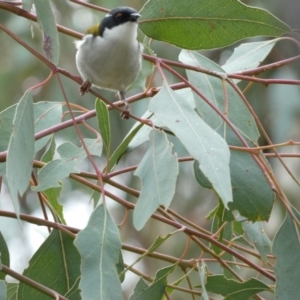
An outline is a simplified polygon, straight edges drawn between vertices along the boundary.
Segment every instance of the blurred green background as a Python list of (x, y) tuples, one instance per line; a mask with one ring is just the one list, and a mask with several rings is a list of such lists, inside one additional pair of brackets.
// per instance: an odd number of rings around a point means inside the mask
[[(300, 86), (276, 85), (264, 86), (260, 84), (254, 84), (246, 95), (274, 143), (278, 143), (290, 140), (300, 141)], [(41, 62), (4, 32), (0, 31), (0, 111), (18, 102), (28, 88), (45, 80), (49, 75), (49, 69)], [(217, 203), (215, 195), (199, 186), (191, 174), (192, 163), (184, 163), (181, 167), (176, 195), (171, 207), (184, 216), (199, 225), (209, 229), (210, 223), (204, 218)], [(0, 218), (0, 229), (9, 245), (12, 263), (11, 267), (21, 273), (31, 256), (43, 240), (48, 232), (25, 224), (22, 228), (17, 221)], [(57, 23), (63, 26), (82, 33), (90, 26), (100, 21), (105, 14), (66, 0), (51, 1)], [(69, 180), (64, 180), (64, 188), (60, 200), (65, 206), (66, 219), (69, 225), (81, 228), (85, 226), (89, 214), (92, 210), (92, 204), (89, 203), (90, 191)], [(37, 24), (33, 24), (33, 38), (28, 20), (0, 9), (0, 22), (29, 45), (44, 55), (42, 36)], [(300, 29), (300, 0), (274, 0), (272, 1), (241, 1), (248, 5), (260, 7), (269, 11), (295, 29)], [(133, 233), (127, 225), (122, 232), (122, 241), (147, 248), (158, 234), (165, 234), (172, 230), (168, 227), (157, 229), (158, 223), (151, 220), (140, 233)], [(59, 67), (65, 69), (74, 75), (78, 75), (75, 64), (75, 55), (74, 38), (63, 34), (59, 34), (60, 50)], [(291, 202), (299, 209), (299, 202), (300, 189), (283, 168), (275, 159), (269, 159), (275, 173)], [(61, 77), (69, 100), (90, 110), (94, 108), (95, 97), (90, 94), (81, 97), (78, 92), (79, 85), (67, 78)], [(111, 111), (111, 126), (113, 138), (112, 145), (113, 149), (119, 144), (133, 124), (134, 120), (124, 121), (119, 117), (119, 112)], [(54, 76), (50, 83), (34, 91), (34, 101), (65, 101)], [(299, 49), (287, 41), (278, 43), (267, 59), (266, 64), (299, 54)], [(264, 78), (300, 79), (300, 62), (295, 63), (263, 74)], [(162, 42), (153, 41), (152, 47), (157, 56), (177, 61), (180, 49)], [(229, 47), (201, 52), (222, 66), (238, 44)], [(22, 212), (41, 216), (36, 195), (29, 191), (22, 200)], [(89, 2), (109, 9), (119, 6), (130, 6), (140, 10), (146, 1), (124, 1), (110, 0)], [(276, 201), (270, 221), (266, 225), (267, 231), (272, 238), (280, 223), (284, 212)], [(138, 163), (145, 149), (142, 147), (122, 159), (118, 168)], [(71, 127), (56, 135), (57, 143), (67, 140), (72, 141), (76, 140), (75, 130)], [(5, 183), (1, 192), (0, 209), (13, 210)], [(178, 246), (178, 240), (172, 239), (165, 247), (173, 250), (173, 255), (181, 255), (185, 245), (185, 239), (183, 235), (182, 246)], [(152, 261), (146, 260), (139, 265), (142, 271), (153, 276), (158, 267)], [(300, 178), (300, 164), (297, 158), (283, 159), (298, 178)], [(131, 105), (134, 114), (141, 116), (147, 108), (147, 100)], [(119, 182), (139, 189), (139, 184), (136, 177), (120, 176)], [(122, 220), (123, 212), (121, 208), (110, 201), (111, 208), (117, 223)], [(125, 294), (132, 290), (138, 277), (128, 276), (124, 284)], [(298, 146), (279, 149), (283, 152), (300, 152)], [(125, 262), (131, 263), (136, 257), (128, 253), (124, 253)], [(114, 93), (101, 91), (106, 98), (115, 101)], [(185, 149), (176, 144), (178, 156), (186, 155)], [(155, 77), (154, 86), (161, 86), (160, 77)], [(17, 250), (20, 246), (28, 252), (21, 255)], [(191, 247), (190, 255), (194, 257), (198, 255)], [(141, 89), (130, 90), (129, 95), (141, 91)], [(82, 126), (83, 135), (91, 135)], [(174, 82), (174, 78), (169, 76), (169, 83)], [(92, 119), (89, 124), (97, 125)], [(120, 193), (112, 188), (113, 193)], [(126, 197), (122, 192), (119, 196)], [(265, 144), (263, 138), (260, 144)]]

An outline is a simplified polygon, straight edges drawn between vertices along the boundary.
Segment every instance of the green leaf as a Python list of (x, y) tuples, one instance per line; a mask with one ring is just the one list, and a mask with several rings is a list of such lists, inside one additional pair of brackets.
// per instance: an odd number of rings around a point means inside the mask
[[(205, 95), (208, 100), (218, 108), (220, 112), (227, 112), (227, 116), (232, 123), (238, 128), (241, 133), (253, 143), (256, 144), (259, 135), (255, 121), (250, 112), (240, 97), (233, 88), (232, 86), (218, 78), (213, 76), (198, 72), (187, 70), (186, 72), (190, 83), (196, 87), (201, 93)], [(221, 73), (226, 73), (223, 69), (215, 63), (203, 56), (195, 52), (183, 50), (178, 57), (180, 61), (186, 64), (207, 69)], [(195, 103), (198, 111), (203, 120), (214, 129), (220, 127), (224, 122), (216, 112), (201, 98), (194, 92)], [(228, 106), (225, 105), (225, 91), (228, 99)], [(223, 133), (225, 138), (229, 129), (225, 128)], [(223, 83), (226, 85), (226, 91), (224, 90)]]
[[(59, 181), (69, 176), (70, 173), (78, 172), (79, 171), (76, 167), (87, 155), (83, 147), (76, 147), (73, 143), (67, 142), (59, 146), (57, 150), (61, 157), (62, 158), (51, 161), (40, 170), (38, 174), (38, 186), (31, 188), (35, 191), (40, 191), (61, 186)], [(91, 154), (94, 155), (100, 156), (102, 151), (102, 142), (96, 139), (84, 139), (86, 145)]]
[[(230, 162), (231, 178), (233, 193), (233, 203), (228, 204), (231, 211), (238, 210), (242, 216), (251, 221), (261, 221), (269, 219), (272, 208), (275, 195), (267, 179), (264, 175), (259, 166), (255, 162), (249, 153), (237, 151), (231, 151), (231, 158)], [(229, 140), (228, 144), (234, 145)]]
[[(109, 160), (108, 172), (112, 171), (115, 167), (119, 160), (126, 151), (129, 144), (135, 136), (143, 126), (145, 124), (139, 123), (137, 121), (136, 126), (133, 127), (133, 128), (126, 136), (111, 156)], [(99, 192), (94, 190), (92, 193), (91, 198), (92, 199), (94, 203), (94, 207), (96, 207), (101, 195)], [(107, 167), (105, 165), (104, 171), (102, 172), (106, 172)]]
[(16, 214), (19, 215), (19, 205), (18, 194), (23, 195), (27, 189), (30, 181), (34, 156), (34, 120), (33, 101), (31, 92), (27, 90), (21, 99), (16, 108), (13, 124), (13, 130), (8, 147), (7, 161), (6, 165), (7, 169), (7, 179), (9, 188)]
[(43, 34), (43, 48), (45, 52), (47, 57), (53, 64), (57, 65), (59, 58), (59, 42), (57, 29), (55, 20), (51, 6), (50, 0), (34, 0), (38, 22), (42, 30)]
[(242, 222), (243, 227), (251, 241), (260, 254), (263, 261), (267, 263), (267, 255), (271, 253), (271, 249), (272, 243), (268, 236), (266, 235), (263, 224), (262, 222), (257, 222), (253, 223), (251, 222), (246, 221)]
[[(109, 166), (108, 171), (112, 171), (123, 154), (125, 153), (128, 146), (131, 141), (137, 133), (143, 126), (144, 124), (141, 123), (138, 125), (132, 130), (128, 133), (121, 143), (114, 152), (111, 156), (109, 162)], [(105, 166), (104, 171), (106, 168)]]
[(161, 2), (161, 0), (149, 0), (140, 12), (142, 16), (139, 21), (141, 30), (148, 36), (154, 39), (167, 42), (175, 45), (181, 48), (194, 50), (224, 47), (242, 39), (258, 36), (269, 36), (276, 37), (292, 31), (287, 25), (265, 10), (248, 6), (236, 0), (222, 0), (222, 2), (215, 0), (204, 0), (184, 1), (168, 0)]
[(42, 162), (47, 163), (48, 163), (53, 160), (56, 148), (56, 145), (55, 140), (53, 136), (53, 134), (49, 145), (47, 150), (46, 151), (43, 155), (41, 159)]
[(159, 270), (156, 274), (154, 282), (150, 285), (149, 286), (144, 282), (142, 278), (140, 280), (134, 290), (134, 293), (130, 296), (129, 300), (147, 300), (160, 299), (162, 298), (167, 285), (167, 277), (176, 267), (176, 265), (172, 265), (170, 266), (169, 266)]
[[(287, 299), (298, 299), (300, 294), (299, 276), (300, 264), (300, 250), (299, 233), (299, 229), (287, 211), (285, 219), (278, 231), (274, 239), (272, 251), (276, 258), (276, 264), (274, 268), (276, 279), (275, 300)], [(297, 219), (300, 220), (300, 215), (298, 211), (293, 207), (292, 210)]]
[(201, 171), (200, 168), (199, 163), (196, 159), (193, 164), (193, 166), (195, 177), (198, 182), (201, 186), (205, 188), (212, 189), (213, 187), (210, 181), (205, 176)]
[(160, 246), (172, 236), (179, 232), (180, 231), (181, 233), (181, 230), (167, 234), (165, 237), (158, 236), (148, 249), (135, 260), (134, 263), (133, 263), (129, 266), (132, 267), (137, 263), (147, 256), (152, 253)]
[(224, 299), (231, 300), (243, 300), (248, 299), (253, 296), (260, 292), (267, 291), (272, 292), (272, 290), (264, 283), (256, 279), (252, 278), (250, 280), (243, 282), (238, 282), (227, 278), (222, 275), (215, 275), (213, 276), (208, 276), (207, 280), (206, 289), (208, 291), (216, 294), (220, 294), (226, 298)]
[(158, 94), (152, 98), (148, 109), (153, 112), (179, 139), (188, 151), (200, 164), (200, 169), (211, 183), (214, 189), (221, 199), (226, 207), (228, 203), (232, 201), (232, 192), (230, 180), (230, 176), (229, 163), (230, 153), (227, 145), (223, 138), (208, 126), (191, 107), (187, 102), (182, 99), (179, 95), (171, 90), (168, 86), (164, 85)]
[(82, 300), (80, 293), (79, 285), (80, 279), (80, 277), (79, 277), (76, 282), (68, 292), (64, 295), (67, 299), (74, 300)]
[(16, 296), (17, 296), (17, 292), (18, 286), (20, 284), (14, 283), (7, 283), (7, 291), (6, 300), (18, 300)]
[(122, 254), (122, 251), (119, 252), (118, 262), (116, 264), (117, 272), (119, 276), (120, 282), (123, 282), (125, 279), (125, 275), (124, 268), (125, 270), (124, 262)]
[[(257, 164), (249, 153), (236, 151), (231, 151), (230, 167), (231, 179), (233, 191), (233, 203), (228, 204), (231, 210), (237, 209), (245, 218), (253, 221), (268, 220), (272, 206), (274, 194), (268, 181)], [(219, 78), (192, 71), (187, 71), (189, 82), (199, 89), (221, 112), (226, 111), (229, 119), (236, 127), (246, 140), (251, 146), (257, 144), (259, 135), (254, 118), (242, 100), (229, 84), (226, 83), (226, 91), (228, 99), (228, 107), (225, 107), (225, 97), (222, 82)], [(214, 128), (218, 128), (218, 132), (223, 135), (229, 145), (242, 146), (241, 142), (235, 134), (228, 126), (224, 124), (219, 115), (199, 97), (195, 95), (197, 109), (204, 121)], [(185, 63), (219, 72), (224, 72), (220, 67), (211, 61), (195, 52), (187, 51), (182, 51), (179, 59)], [(205, 187), (210, 187), (200, 172), (196, 172), (196, 177), (199, 183)]]
[[(1, 263), (8, 267), (10, 266), (10, 260), (9, 251), (5, 240), (1, 232), (0, 233), (0, 253), (1, 257), (0, 264), (0, 271), (1, 269)], [(6, 276), (6, 274), (1, 271), (0, 272), (0, 279), (4, 280)]]
[(194, 269), (193, 271), (192, 267), (189, 271), (185, 272), (183, 276), (178, 279), (174, 282), (172, 282), (172, 285), (166, 287), (164, 296), (163, 296), (162, 300), (168, 300), (171, 298), (166, 296), (166, 295), (170, 296), (173, 292), (177, 290), (175, 287), (179, 287), (182, 282), (187, 280), (192, 273), (194, 273)]
[[(154, 298), (148, 298), (148, 299), (143, 295), (142, 295), (147, 288), (148, 288), (148, 286), (141, 276), (140, 279), (134, 289), (134, 291), (132, 295), (130, 296), (129, 300), (150, 300)], [(141, 295), (143, 296), (139, 298), (140, 295)]]
[[(225, 214), (232, 214), (231, 212), (225, 209), (221, 202), (220, 201), (216, 215), (213, 220), (212, 228), (212, 232), (215, 233), (220, 229), (223, 225), (225, 221)], [(218, 241), (221, 242), (225, 239), (225, 240), (229, 241), (233, 241), (234, 239), (233, 227), (234, 223), (230, 221), (229, 223), (228, 221), (219, 234)], [(221, 249), (215, 245), (214, 244), (210, 244), (210, 246), (214, 252), (218, 255), (222, 254), (222, 258), (224, 261), (228, 261), (235, 262), (235, 257), (227, 252), (223, 253), (223, 249)], [(231, 278), (235, 278), (231, 272), (225, 268), (224, 267), (223, 272), (226, 278), (230, 279)], [(238, 273), (239, 271), (238, 267), (234, 265), (230, 265), (232, 269)]]
[(95, 103), (97, 116), (99, 130), (108, 154), (108, 156), (110, 155), (110, 151), (111, 135), (110, 125), (109, 112), (105, 103), (98, 98), (97, 98)]
[(58, 201), (61, 191), (61, 187), (57, 188), (53, 188), (45, 190), (44, 192), (51, 206), (56, 213), (59, 218), (59, 221), (63, 223), (64, 224), (66, 224), (63, 213), (63, 207)]
[[(32, 257), (29, 263), (29, 267), (24, 271), (23, 275), (48, 287), (63, 295), (71, 289), (77, 281), (80, 276), (80, 256), (73, 244), (73, 238), (63, 232), (54, 229), (48, 237)], [(50, 299), (52, 298), (22, 282), (20, 282), (18, 290), (18, 300), (39, 300)]]
[(137, 230), (141, 230), (145, 224), (160, 205), (163, 205), (166, 210), (169, 206), (175, 193), (176, 183), (178, 172), (178, 167), (177, 156), (172, 154), (173, 145), (168, 142), (166, 135), (164, 132), (156, 130), (152, 130), (149, 135), (149, 144), (144, 156), (134, 174), (140, 178), (142, 185), (142, 187), (140, 195), (134, 210), (133, 219), (134, 226)]
[(6, 300), (6, 296), (7, 292), (6, 282), (4, 280), (0, 280), (0, 300)]
[(121, 243), (118, 229), (111, 217), (109, 213), (103, 205), (99, 205), (93, 212), (89, 220), (87, 227), (78, 233), (74, 243), (81, 255), (81, 280), (79, 285), (81, 292), (82, 299), (91, 299), (108, 300), (123, 299), (121, 285), (117, 271), (116, 266), (119, 260), (119, 255), (121, 248)]
[(226, 62), (227, 63), (221, 67), (228, 73), (235, 73), (239, 71), (242, 71), (256, 68), (261, 64), (268, 55), (275, 45), (279, 39), (270, 40), (261, 42), (244, 43), (235, 48), (233, 53)]

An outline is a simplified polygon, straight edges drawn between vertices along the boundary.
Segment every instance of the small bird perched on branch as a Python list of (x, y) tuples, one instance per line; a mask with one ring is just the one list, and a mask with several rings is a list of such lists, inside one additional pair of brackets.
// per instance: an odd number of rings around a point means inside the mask
[(91, 85), (101, 88), (118, 92), (120, 98), (125, 104), (125, 110), (120, 114), (123, 118), (128, 119), (130, 115), (130, 110), (125, 98), (125, 94), (127, 89), (136, 79), (141, 69), (142, 47), (137, 39), (137, 32), (138, 26), (137, 21), (140, 16), (133, 8), (127, 7), (117, 7), (109, 12), (101, 22), (93, 26), (87, 30), (82, 40), (74, 42), (77, 48), (76, 59), (77, 68), (83, 79), (83, 83), (80, 88), (81, 96), (90, 90)]

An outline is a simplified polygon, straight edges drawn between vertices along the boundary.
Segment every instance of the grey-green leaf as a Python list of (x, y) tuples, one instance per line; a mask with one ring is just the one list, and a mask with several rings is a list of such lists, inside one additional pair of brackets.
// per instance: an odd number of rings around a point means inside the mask
[(116, 265), (119, 259), (119, 255), (121, 248), (121, 243), (118, 229), (111, 217), (109, 213), (103, 205), (99, 205), (93, 212), (89, 220), (87, 227), (80, 232), (74, 242), (80, 253), (81, 257), (81, 279), (80, 283), (81, 295), (83, 300), (88, 300), (92, 299), (97, 300), (110, 300), (123, 299), (121, 285), (117, 271)]
[[(70, 173), (79, 171), (76, 167), (87, 155), (83, 147), (77, 147), (71, 143), (67, 142), (59, 146), (57, 150), (61, 157), (62, 158), (51, 161), (40, 170), (38, 174), (38, 186), (31, 188), (35, 191), (42, 191), (47, 189), (56, 187), (60, 187), (59, 181), (69, 176)], [(94, 155), (100, 156), (102, 151), (102, 142), (96, 139), (84, 139), (86, 145), (91, 154)]]
[(53, 64), (57, 65), (59, 58), (59, 44), (58, 33), (54, 16), (52, 9), (50, 0), (34, 0), (37, 16), (38, 22), (41, 27), (43, 34), (43, 48), (45, 52), (47, 57)]
[(202, 262), (200, 266), (200, 262), (198, 265), (198, 271), (200, 278), (201, 286), (202, 292), (201, 290), (202, 295), (202, 299), (205, 300), (209, 300), (209, 296), (208, 295), (205, 287), (207, 279), (207, 276), (208, 270), (206, 265), (205, 262)]
[(230, 155), (228, 146), (224, 139), (203, 121), (187, 102), (167, 86), (165, 84), (158, 94), (152, 98), (148, 109), (153, 112), (179, 139), (188, 151), (200, 164), (200, 169), (211, 183), (214, 189), (221, 199), (226, 207), (232, 200), (232, 194), (229, 165)]
[(34, 0), (23, 0), (22, 3), (22, 8), (25, 10), (30, 11), (32, 7), (33, 1)]
[(7, 162), (6, 166), (7, 168), (7, 180), (16, 214), (19, 215), (19, 209), (18, 194), (23, 195), (27, 188), (31, 177), (32, 167), (34, 156), (34, 118), (33, 101), (31, 92), (28, 89), (25, 93), (18, 104), (16, 108), (13, 124), (13, 129), (8, 147)]
[(235, 73), (239, 71), (242, 71), (255, 68), (259, 66), (264, 60), (273, 48), (279, 39), (275, 39), (273, 40), (269, 40), (261, 42), (244, 43), (235, 48), (233, 53), (222, 67), (227, 73)]
[[(62, 111), (62, 103), (44, 102), (40, 102), (35, 104), (34, 105), (34, 115), (35, 129), (35, 133), (37, 133), (51, 127), (61, 123)], [(52, 135), (48, 135), (38, 140), (36, 140), (35, 145), (35, 153), (36, 153), (42, 149), (49, 141), (51, 139)]]
[[(299, 232), (299, 228), (296, 224), (291, 217), (288, 212), (285, 219), (277, 233), (274, 239), (272, 251), (276, 258), (276, 264), (274, 268), (276, 279), (275, 300), (289, 299), (299, 299), (300, 291), (299, 279), (300, 261), (300, 251)], [(293, 208), (293, 212), (297, 219), (300, 220), (300, 215), (298, 211)]]
[[(149, 140), (149, 134), (152, 130), (152, 126), (143, 126), (136, 134), (130, 142), (126, 150), (126, 153), (133, 151), (136, 148), (143, 144)], [(141, 119), (149, 119), (152, 123), (154, 125), (160, 127), (162, 126), (162, 123), (155, 117), (153, 113), (147, 110), (141, 117)], [(140, 122), (136, 122), (133, 126), (130, 131), (131, 132), (137, 128), (141, 123)]]
[(285, 33), (291, 32), (291, 30), (287, 25), (265, 10), (248, 6), (236, 0), (222, 0), (222, 2), (215, 0), (200, 0), (188, 1), (166, 0), (162, 2), (161, 0), (153, 0), (147, 2), (141, 11), (140, 28), (146, 35), (152, 38), (173, 44), (181, 48), (194, 50), (203, 49), (209, 49), (223, 47), (245, 38), (260, 36), (271, 36), (275, 37), (280, 36)]
[[(229, 119), (239, 130), (244, 136), (244, 137), (249, 139), (252, 143), (256, 144), (259, 136), (255, 121), (249, 110), (244, 103), (233, 87), (226, 82), (224, 82), (219, 78), (199, 72), (187, 70), (187, 75), (190, 83), (196, 87), (213, 104), (223, 113), (226, 112)], [(183, 63), (221, 73), (226, 73), (222, 68), (212, 61), (196, 52), (190, 51), (182, 50), (179, 56), (179, 60)], [(198, 111), (203, 120), (213, 128), (215, 129), (221, 126), (224, 121), (220, 117), (204, 100), (195, 93), (194, 94), (195, 102)], [(228, 104), (226, 106), (226, 96), (227, 93)], [(227, 133), (226, 128), (224, 129), (225, 137)], [(226, 89), (223, 88), (225, 84)]]
[(246, 221), (242, 222), (243, 227), (251, 241), (252, 241), (254, 245), (259, 252), (263, 261), (267, 263), (267, 255), (272, 253), (271, 252), (271, 248), (272, 244), (271, 241), (264, 231), (263, 223), (261, 222), (256, 222), (254, 223)]
[(6, 292), (7, 294), (6, 287), (6, 282), (4, 280), (0, 280), (0, 300), (6, 300)]
[(6, 163), (4, 162), (5, 163), (0, 163), (0, 177), (4, 176), (6, 173)]
[[(34, 115), (34, 128), (35, 134), (45, 129), (58, 124), (61, 122), (62, 108), (62, 103), (44, 102), (39, 102), (34, 104), (33, 103)], [(14, 105), (4, 110), (0, 114), (0, 120), (1, 124), (0, 129), (0, 151), (5, 151), (7, 150), (11, 135), (13, 131), (13, 127), (12, 125), (16, 111), (17, 105)], [(43, 148), (51, 138), (53, 136), (49, 135), (35, 141), (35, 153)]]
[(151, 216), (161, 204), (167, 209), (171, 202), (175, 192), (177, 176), (178, 174), (178, 167), (177, 156), (172, 153), (173, 145), (168, 142), (166, 135), (164, 132), (156, 130), (152, 130), (149, 135), (149, 143), (146, 152), (134, 174), (140, 178), (142, 185), (140, 196), (134, 210), (133, 219), (134, 226), (138, 230), (142, 229)]

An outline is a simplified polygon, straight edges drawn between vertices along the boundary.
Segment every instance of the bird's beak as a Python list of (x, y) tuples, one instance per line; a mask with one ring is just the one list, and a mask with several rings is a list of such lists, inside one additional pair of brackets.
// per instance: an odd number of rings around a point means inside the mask
[(130, 16), (130, 20), (132, 21), (136, 21), (140, 16), (141, 18), (141, 15), (137, 13), (132, 13)]

